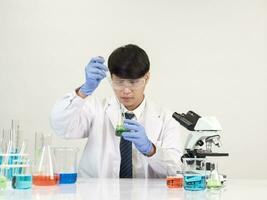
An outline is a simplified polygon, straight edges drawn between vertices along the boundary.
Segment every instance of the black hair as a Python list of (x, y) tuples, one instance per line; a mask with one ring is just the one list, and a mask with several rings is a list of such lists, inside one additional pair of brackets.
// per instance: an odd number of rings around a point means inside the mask
[(123, 46), (116, 49), (112, 52), (108, 59), (108, 66), (110, 73), (115, 75), (121, 78), (130, 79), (135, 79), (143, 77), (149, 70), (150, 66), (150, 64), (149, 59), (145, 51), (136, 45), (130, 44)]

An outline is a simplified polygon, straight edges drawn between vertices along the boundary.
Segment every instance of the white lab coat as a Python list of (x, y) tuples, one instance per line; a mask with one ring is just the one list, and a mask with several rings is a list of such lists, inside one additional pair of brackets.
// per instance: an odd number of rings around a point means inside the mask
[[(120, 110), (119, 105), (114, 97), (102, 101), (92, 95), (82, 99), (74, 92), (66, 95), (56, 103), (51, 113), (51, 125), (58, 135), (67, 139), (78, 138), (88, 138), (80, 163), (79, 170), (79, 175), (84, 177), (119, 178), (120, 165), (120, 137), (115, 136), (115, 129), (118, 121)], [(151, 142), (156, 146), (156, 152), (153, 156), (148, 157), (137, 151), (137, 161), (133, 167), (136, 169), (135, 178), (161, 178), (166, 177), (167, 173), (171, 166), (180, 166), (180, 159), (183, 152), (183, 145), (179, 128), (179, 124), (171, 117), (172, 113), (161, 108), (148, 100), (146, 100), (142, 119), (139, 121), (145, 128), (146, 133)]]

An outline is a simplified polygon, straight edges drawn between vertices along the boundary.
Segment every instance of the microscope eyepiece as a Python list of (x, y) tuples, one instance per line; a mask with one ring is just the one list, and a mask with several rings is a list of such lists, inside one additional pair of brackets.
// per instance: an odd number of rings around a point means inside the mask
[(183, 114), (179, 114), (176, 112), (173, 113), (172, 117), (177, 121), (183, 126), (189, 130), (192, 131), (194, 131), (194, 128), (199, 118), (201, 118), (201, 116), (200, 116), (194, 112), (192, 111), (188, 111), (187, 114), (181, 113)]

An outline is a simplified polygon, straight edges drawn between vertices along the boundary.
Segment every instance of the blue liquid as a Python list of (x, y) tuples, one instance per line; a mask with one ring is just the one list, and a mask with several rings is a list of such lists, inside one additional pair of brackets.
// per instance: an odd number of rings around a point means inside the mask
[(32, 176), (30, 175), (15, 175), (17, 176), (13, 176), (12, 181), (12, 187), (15, 189), (30, 189), (32, 186)]
[[(10, 152), (11, 155), (8, 158), (8, 164), (14, 164), (14, 161), (19, 159), (19, 156), (15, 155), (17, 156), (12, 155), (13, 154), (17, 154), (18, 152), (18, 150), (16, 149)], [(8, 169), (4, 169), (4, 173), (7, 178), (7, 179), (11, 181), (14, 173), (14, 169), (10, 168), (6, 168)], [(22, 169), (16, 169), (17, 171)]]
[(187, 190), (192, 191), (196, 191), (205, 190), (206, 186), (206, 180), (205, 176), (199, 175), (184, 175), (184, 189)]
[(59, 184), (72, 184), (76, 182), (77, 178), (77, 173), (60, 173), (60, 177)]

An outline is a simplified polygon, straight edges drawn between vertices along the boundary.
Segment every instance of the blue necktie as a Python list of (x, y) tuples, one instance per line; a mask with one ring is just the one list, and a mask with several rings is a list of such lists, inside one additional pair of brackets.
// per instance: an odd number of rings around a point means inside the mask
[[(132, 144), (131, 142), (126, 140), (121, 137), (120, 144), (121, 163), (120, 166), (120, 178), (132, 178)], [(134, 114), (132, 113), (125, 113), (125, 118), (128, 119), (132, 119), (134, 116)]]

